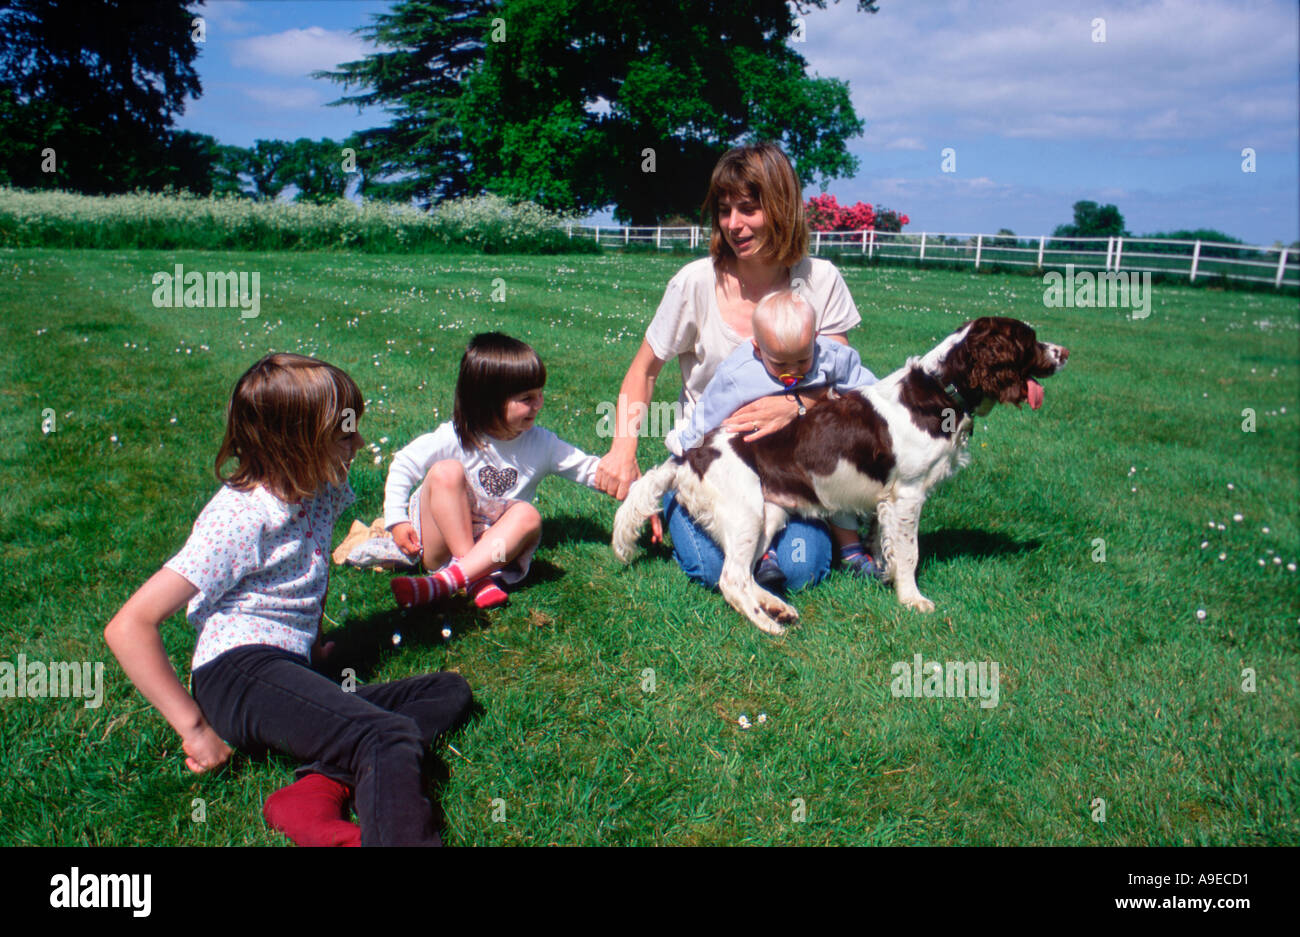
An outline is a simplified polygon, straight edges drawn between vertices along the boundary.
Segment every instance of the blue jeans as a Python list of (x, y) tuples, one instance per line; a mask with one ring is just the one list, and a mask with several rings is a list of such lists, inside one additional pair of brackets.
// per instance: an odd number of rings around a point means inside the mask
[[(776, 553), (778, 563), (787, 580), (787, 588), (791, 591), (814, 585), (827, 575), (832, 562), (832, 544), (829, 528), (823, 522), (792, 515), (786, 527), (775, 536), (772, 548)], [(667, 528), (672, 540), (675, 559), (689, 578), (708, 588), (716, 588), (722, 567), (723, 553), (706, 531), (696, 525), (685, 508), (678, 504), (674, 490), (664, 494), (663, 505)]]

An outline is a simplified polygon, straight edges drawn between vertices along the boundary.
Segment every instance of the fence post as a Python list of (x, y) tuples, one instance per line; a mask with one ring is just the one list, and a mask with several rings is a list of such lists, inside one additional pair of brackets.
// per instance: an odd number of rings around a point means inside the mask
[(870, 231), (870, 238), (868, 254), (869, 260), (874, 254), (875, 230), (873, 227)]
[(1040, 240), (1037, 258), (1037, 269), (1043, 269), (1043, 262), (1045, 243), (1045, 236), (1040, 236)]
[(572, 239), (572, 224), (566, 226), (567, 234), (569, 239)]
[(868, 233), (866, 229), (863, 229), (861, 233), (861, 239), (862, 253), (865, 254), (867, 253), (867, 243)]
[(814, 255), (820, 255), (821, 235), (821, 231), (816, 231), (815, 236)]
[(625, 246), (629, 245), (630, 233), (630, 226), (624, 225), (625, 242)]
[(1191, 265), (1189, 282), (1194, 282), (1197, 274), (1199, 260), (1199, 256), (1201, 248), (1201, 241), (1198, 239), (1195, 243)]
[(596, 244), (599, 245), (599, 237), (600, 229), (598, 225), (594, 227), (595, 235), (594, 239)]
[(1117, 273), (1120, 269), (1122, 252), (1122, 237), (1117, 236), (1115, 240), (1115, 250), (1114, 269)]
[(926, 234), (924, 231), (921, 236), (920, 247), (919, 260), (924, 261), (925, 256), (926, 238)]
[(982, 234), (978, 234), (977, 239), (976, 252), (974, 264), (974, 269), (978, 269), (980, 263), (982, 248)]
[(1106, 272), (1111, 271), (1111, 267), (1114, 249), (1114, 237), (1109, 235), (1108, 240), (1105, 267)]
[(661, 249), (661, 237), (662, 227), (657, 225), (655, 239), (656, 249)]
[(1284, 277), (1286, 260), (1289, 248), (1284, 247), (1281, 251), (1275, 282), (1275, 287), (1281, 287)]

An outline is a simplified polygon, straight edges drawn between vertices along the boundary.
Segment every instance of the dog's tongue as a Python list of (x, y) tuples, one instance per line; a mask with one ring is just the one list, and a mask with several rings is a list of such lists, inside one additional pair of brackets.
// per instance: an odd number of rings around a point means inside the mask
[(1042, 386), (1036, 381), (1028, 378), (1026, 386), (1028, 402), (1032, 409), (1036, 410), (1041, 407), (1044, 397), (1044, 392)]

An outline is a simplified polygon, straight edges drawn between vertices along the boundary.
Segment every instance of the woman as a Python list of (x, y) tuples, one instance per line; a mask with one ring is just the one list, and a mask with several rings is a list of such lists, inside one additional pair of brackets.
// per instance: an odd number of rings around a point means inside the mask
[[(640, 472), (636, 457), (639, 424), (652, 395), (656, 378), (667, 360), (676, 356), (682, 372), (681, 406), (686, 419), (720, 363), (740, 344), (752, 338), (751, 320), (756, 305), (768, 293), (796, 287), (815, 309), (817, 332), (847, 345), (844, 333), (861, 321), (841, 276), (830, 262), (808, 257), (801, 185), (787, 157), (773, 144), (765, 143), (728, 150), (715, 167), (703, 209), (712, 217), (710, 256), (690, 263), (673, 277), (621, 385), (613, 445), (599, 464), (593, 485), (622, 501)], [(818, 582), (831, 566), (831, 536), (826, 524), (794, 517), (772, 545), (787, 588), (795, 589)], [(721, 569), (722, 553), (671, 496), (664, 501), (676, 558), (688, 576), (707, 586), (715, 586)], [(796, 417), (798, 403), (786, 397), (770, 395), (738, 409), (723, 426), (750, 441), (776, 432)], [(836, 538), (844, 556), (861, 549), (852, 534)], [(653, 520), (655, 542), (662, 540), (662, 524), (657, 515)], [(802, 396), (806, 405), (814, 405), (825, 393)]]

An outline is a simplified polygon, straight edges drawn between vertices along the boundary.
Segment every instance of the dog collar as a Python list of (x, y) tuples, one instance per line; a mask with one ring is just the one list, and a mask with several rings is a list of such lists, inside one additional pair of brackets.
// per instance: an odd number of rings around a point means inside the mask
[(959, 392), (953, 383), (947, 383), (943, 385), (944, 392), (954, 399), (960, 408), (968, 415), (973, 414), (974, 410)]

